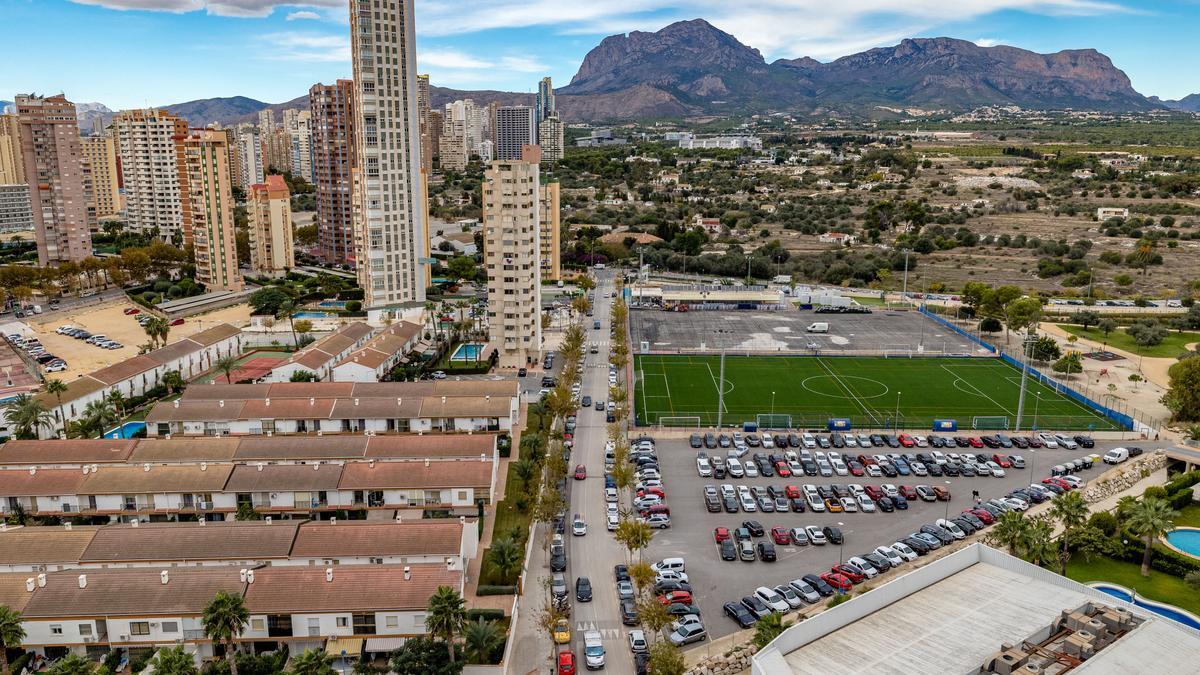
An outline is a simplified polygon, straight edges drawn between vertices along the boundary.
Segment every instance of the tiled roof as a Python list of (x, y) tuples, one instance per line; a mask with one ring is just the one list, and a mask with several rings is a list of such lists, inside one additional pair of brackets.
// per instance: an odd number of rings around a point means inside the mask
[(111, 494), (150, 494), (222, 492), (233, 467), (229, 465), (211, 465), (204, 467), (197, 465), (151, 465), (148, 471), (142, 466), (102, 466), (85, 477), (75, 494), (88, 495)]
[(245, 603), (251, 614), (313, 613), (355, 611), (414, 610), (426, 608), (430, 598), (439, 586), (450, 586), (457, 590), (461, 588), (462, 576), (460, 571), (449, 571), (442, 564), (410, 565), (410, 579), (404, 579), (403, 565), (345, 565), (334, 567), (333, 580), (327, 582), (325, 568), (313, 566), (272, 566), (255, 571), (255, 582), (247, 585)]
[(207, 462), (230, 461), (238, 450), (240, 439), (229, 437), (205, 437), (199, 438), (177, 437), (172, 439), (150, 438), (138, 439), (128, 461), (137, 464), (146, 463)]
[(283, 435), (270, 437), (260, 436), (241, 437), (235, 457), (237, 461), (289, 459), (348, 459), (364, 457), (369, 437), (358, 435), (302, 436)]
[[(145, 420), (150, 424), (173, 421), (222, 421), (240, 418), (240, 411), (245, 404), (243, 400), (225, 401), (222, 406), (220, 400), (193, 400), (179, 400), (179, 406), (175, 407), (175, 402), (161, 402), (155, 405), (147, 415)], [(207, 385), (194, 385), (189, 389), (202, 388), (207, 388)]]
[[(235, 566), (215, 566), (203, 568), (168, 568), (168, 584), (161, 583), (160, 568), (143, 568), (72, 570), (48, 573), (46, 586), (35, 590), (22, 612), (26, 618), (113, 616), (200, 615), (219, 590), (240, 595), (244, 586), (240, 579), (240, 569)], [(80, 588), (79, 578), (82, 574), (86, 579), (86, 588)], [(302, 601), (306, 594), (298, 594)]]
[(102, 439), (80, 439), (78, 440), (9, 440), (0, 447), (0, 465), (88, 464), (93, 463), (122, 462), (128, 459), (136, 443), (134, 440)]
[(288, 557), (300, 521), (284, 521), (268, 524), (264, 521), (189, 523), (142, 523), (137, 527), (122, 523), (99, 528), (79, 560), (90, 563), (121, 561), (164, 562), (170, 561), (282, 559)]
[(235, 467), (225, 487), (225, 491), (231, 492), (315, 491), (328, 490), (337, 490), (343, 466), (335, 464), (271, 464), (269, 465), (239, 465)]
[(471, 487), (488, 488), (491, 483), (492, 462), (489, 457), (488, 461), (470, 460), (443, 460), (426, 463), (421, 461), (377, 462), (373, 465), (361, 462), (349, 463), (344, 466), (339, 487), (343, 489), (399, 489), (414, 488), (425, 489)]
[(2, 469), (0, 473), (0, 496), (55, 496), (76, 495), (80, 486), (86, 477), (80, 469), (38, 469), (33, 473), (26, 469)]
[(139, 355), (93, 372), (89, 376), (107, 385), (113, 385), (124, 381), (138, 374), (150, 371), (160, 366), (159, 362), (144, 355)]
[(220, 324), (213, 327), (191, 335), (187, 339), (204, 346), (209, 346), (240, 334), (242, 330), (229, 324)]
[(335, 399), (331, 398), (272, 398), (268, 400), (248, 400), (243, 403), (240, 414), (240, 419), (327, 419), (333, 407)]
[[(454, 519), (437, 519), (402, 522), (338, 521), (332, 525), (330, 521), (309, 522), (300, 526), (292, 550), (292, 556), (298, 558), (311, 557), (316, 558), (438, 555), (455, 556), (460, 554), (463, 524)], [(465, 526), (476, 527), (472, 521)]]
[(69, 530), (62, 526), (38, 526), (8, 528), (0, 533), (0, 564), (7, 565), (34, 564), (77, 563), (100, 527), (74, 526)]
[(27, 603), (34, 595), (26, 590), (26, 581), (29, 577), (29, 573), (12, 573), (8, 574), (0, 574), (0, 606), (5, 606), (16, 612), (23, 612)]
[(366, 458), (411, 458), (466, 457), (475, 458), (482, 454), (491, 457), (495, 449), (496, 435), (482, 433), (474, 434), (387, 435), (370, 437), (367, 443)]

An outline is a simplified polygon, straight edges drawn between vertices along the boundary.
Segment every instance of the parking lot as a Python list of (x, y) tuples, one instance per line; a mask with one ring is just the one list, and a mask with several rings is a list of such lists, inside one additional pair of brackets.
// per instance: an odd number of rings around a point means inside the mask
[[(842, 353), (877, 353), (906, 351), (943, 354), (976, 354), (979, 346), (914, 311), (876, 310), (869, 314), (818, 313), (812, 310), (787, 309), (778, 311), (711, 311), (669, 312), (657, 310), (635, 310), (630, 312), (633, 349), (639, 351), (644, 341), (651, 352), (665, 353), (707, 351), (714, 353), (723, 350), (736, 351), (837, 354)], [(828, 323), (828, 333), (807, 332), (807, 327), (815, 323)]]
[[(977, 489), (983, 500), (1000, 496), (1048, 476), (1053, 465), (1093, 453), (1102, 455), (1110, 448), (1131, 445), (1117, 441), (1098, 441), (1093, 449), (960, 450), (964, 452), (1021, 454), (1026, 460), (1027, 469), (1007, 469), (1005, 477), (921, 477), (871, 478), (866, 476), (739, 478), (701, 478), (696, 469), (696, 449), (691, 448), (687, 438), (656, 439), (672, 524), (671, 529), (657, 530), (645, 557), (652, 561), (674, 556), (684, 557), (696, 604), (701, 610), (710, 640), (737, 631), (737, 625), (723, 614), (723, 603), (739, 600), (763, 584), (774, 587), (810, 573), (821, 574), (847, 558), (872, 551), (877, 546), (888, 545), (949, 513), (952, 518), (973, 504), (972, 491)], [(793, 513), (710, 513), (705, 509), (703, 486), (724, 484), (753, 486), (860, 484), (928, 485), (948, 488), (952, 500), (931, 502), (909, 499), (909, 510), (890, 513)], [(844, 546), (776, 546), (777, 562), (722, 561), (713, 538), (713, 529), (720, 526), (733, 530), (749, 519), (758, 521), (770, 536), (771, 527), (839, 526), (845, 536)], [(878, 454), (925, 451), (931, 448), (893, 449), (884, 447), (865, 450), (846, 448), (843, 452)], [(1101, 463), (1078, 474), (1086, 482), (1103, 472), (1107, 466)], [(725, 456), (726, 449), (705, 449), (709, 456)], [(756, 452), (772, 453), (777, 451), (751, 448), (747, 460)], [(875, 584), (869, 580), (856, 589)]]

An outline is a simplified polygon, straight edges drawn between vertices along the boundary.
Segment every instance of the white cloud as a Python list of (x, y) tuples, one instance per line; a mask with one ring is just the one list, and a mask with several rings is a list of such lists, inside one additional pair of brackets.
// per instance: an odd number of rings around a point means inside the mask
[(548, 66), (531, 57), (519, 56), (504, 56), (499, 63), (499, 68), (506, 70), (522, 72), (543, 72), (548, 70)]
[(70, 0), (78, 4), (93, 5), (118, 10), (158, 11), (176, 13), (183, 13), (204, 10), (211, 15), (246, 18), (260, 18), (268, 16), (279, 6), (295, 6), (333, 8), (341, 7), (346, 4), (345, 0), (290, 0), (281, 2), (280, 0)]
[(419, 66), (423, 69), (427, 67), (454, 69), (479, 69), (492, 67), (492, 63), (477, 58), (454, 49), (435, 49), (419, 50), (417, 56)]
[(309, 11), (297, 11), (289, 13), (286, 17), (286, 21), (303, 20), (318, 20), (322, 17), (315, 12)]
[(261, 37), (271, 48), (265, 57), (274, 60), (313, 62), (336, 62), (349, 63), (351, 51), (349, 35), (333, 35), (293, 32), (267, 33)]
[(979, 38), (973, 41), (975, 44), (981, 47), (991, 47), (996, 45), (1001, 44), (1001, 40), (997, 38)]

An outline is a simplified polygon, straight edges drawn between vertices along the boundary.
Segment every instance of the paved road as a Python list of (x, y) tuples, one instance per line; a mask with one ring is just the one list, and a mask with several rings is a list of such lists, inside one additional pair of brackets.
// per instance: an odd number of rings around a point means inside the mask
[[(605, 413), (592, 408), (579, 410), (575, 443), (570, 468), (583, 463), (588, 469), (588, 479), (571, 482), (570, 514), (582, 514), (588, 525), (588, 535), (569, 538), (569, 570), (572, 583), (580, 576), (588, 577), (593, 586), (594, 601), (586, 603), (575, 602), (572, 611), (573, 647), (583, 671), (583, 630), (597, 630), (601, 632), (606, 652), (606, 673), (634, 673), (631, 655), (626, 644), (625, 630), (620, 621), (613, 571), (614, 565), (625, 562), (625, 551), (606, 528), (604, 492), (604, 446), (607, 439)], [(597, 342), (600, 354), (586, 354), (581, 396), (591, 396), (593, 400), (608, 400), (608, 366), (610, 313), (612, 300), (607, 296), (614, 287), (612, 272), (601, 272), (595, 293), (594, 316), (585, 318), (586, 343)], [(601, 330), (592, 330), (593, 320), (601, 321)]]

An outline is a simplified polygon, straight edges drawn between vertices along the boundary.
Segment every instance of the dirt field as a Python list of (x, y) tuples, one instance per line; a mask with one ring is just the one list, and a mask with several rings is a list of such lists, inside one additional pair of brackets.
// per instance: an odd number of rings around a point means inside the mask
[[(48, 352), (63, 358), (68, 363), (68, 369), (53, 376), (66, 381), (135, 356), (139, 353), (139, 347), (149, 340), (134, 316), (124, 315), (123, 310), (134, 305), (127, 302), (116, 302), (95, 307), (91, 307), (69, 316), (58, 316), (46, 323), (34, 320), (16, 321), (7, 324), (7, 332), (21, 332), (27, 335), (36, 334)], [(227, 322), (241, 327), (249, 323), (249, 309), (247, 305), (242, 304), (187, 318), (183, 325), (172, 327), (167, 342), (173, 342), (221, 323)], [(112, 350), (103, 349), (73, 338), (57, 334), (55, 330), (62, 325), (77, 326), (95, 334), (102, 334), (125, 345), (122, 349)], [(13, 327), (24, 325), (27, 330), (17, 331)]]

